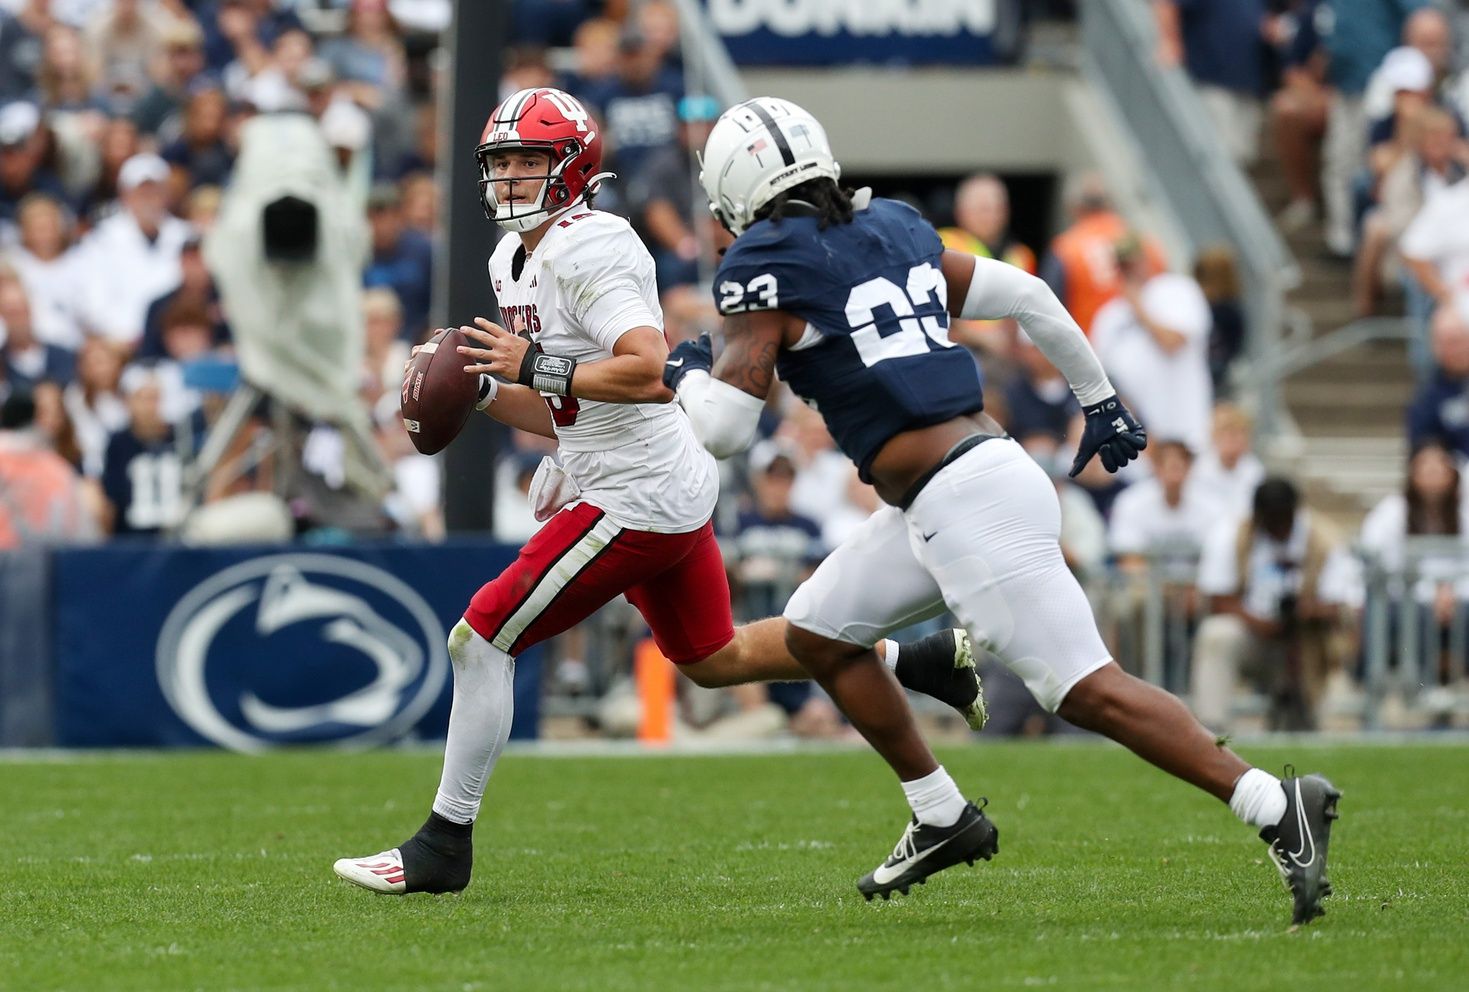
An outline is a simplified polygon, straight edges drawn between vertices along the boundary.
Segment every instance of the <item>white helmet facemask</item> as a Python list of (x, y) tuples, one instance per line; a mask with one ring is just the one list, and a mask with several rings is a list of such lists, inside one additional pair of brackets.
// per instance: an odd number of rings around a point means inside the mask
[(700, 181), (715, 217), (737, 237), (753, 223), (757, 214), (779, 193), (815, 178), (839, 179), (840, 167), (832, 155), (825, 131), (813, 116), (794, 103), (777, 98), (758, 97), (726, 110), (712, 128), (700, 160)]
[[(480, 184), (487, 215), (499, 226), (506, 230), (521, 233), (532, 230), (568, 209), (582, 202), (584, 198), (580, 197), (566, 204), (553, 208), (546, 206), (547, 193), (553, 181), (560, 176), (567, 163), (566, 158), (551, 166), (546, 174), (512, 177), (516, 183), (529, 183), (540, 180), (541, 184), (535, 198), (530, 201), (503, 204), (499, 199), (499, 193), (512, 181), (510, 177), (498, 178), (493, 175), (490, 162), (493, 152), (482, 157)], [(508, 147), (503, 150), (515, 150)]]

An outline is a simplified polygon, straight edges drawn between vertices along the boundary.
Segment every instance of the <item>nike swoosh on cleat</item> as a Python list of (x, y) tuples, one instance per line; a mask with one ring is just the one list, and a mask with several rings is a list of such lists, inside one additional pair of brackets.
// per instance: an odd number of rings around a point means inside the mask
[[(1301, 834), (1300, 848), (1296, 851), (1286, 854), (1298, 867), (1305, 868), (1313, 864), (1316, 856), (1314, 838), (1311, 833), (1308, 820), (1302, 799), (1299, 778), (1295, 783), (1295, 793), (1298, 828)], [(1308, 841), (1311, 854), (1309, 859), (1302, 861), (1301, 856), (1306, 852)]]
[(668, 360), (664, 363), (669, 367), (677, 368), (682, 366), (685, 362), (685, 359), (681, 358), (676, 360)]
[(878, 884), (886, 884), (899, 876), (909, 868), (934, 852), (940, 849), (960, 834), (956, 834), (936, 844), (898, 866), (879, 865), (873, 872), (873, 881)]
[(931, 539), (937, 535), (937, 531), (932, 533), (924, 533), (922, 536), (925, 542), (931, 541)]

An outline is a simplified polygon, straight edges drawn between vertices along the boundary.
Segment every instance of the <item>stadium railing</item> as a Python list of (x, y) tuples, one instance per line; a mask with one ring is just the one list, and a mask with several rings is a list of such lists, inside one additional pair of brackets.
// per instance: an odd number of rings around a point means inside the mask
[[(1469, 577), (1469, 555), (1459, 537), (1411, 537), (1406, 539), (1401, 562), (1390, 563), (1359, 549), (1364, 588), (1361, 677), (1365, 699), (1363, 725), (1368, 728), (1382, 728), (1405, 708), (1430, 724), (1469, 714)], [(1440, 589), (1447, 589), (1453, 608), (1446, 624), (1437, 615), (1433, 604)]]
[(1247, 386), (1253, 391), (1259, 429), (1268, 438), (1282, 428), (1281, 375), (1270, 359), (1278, 349), (1285, 321), (1284, 293), (1299, 282), (1299, 268), (1245, 176), (1210, 125), (1210, 116), (1182, 68), (1165, 68), (1157, 63), (1155, 30), (1149, 5), (1131, 0), (1090, 0), (1079, 5), (1084, 49), (1081, 71), (1096, 90), (1107, 96), (1144, 155), (1140, 156), (1194, 250), (1220, 242), (1231, 247), (1239, 260), (1248, 330), (1247, 352), (1253, 367)]

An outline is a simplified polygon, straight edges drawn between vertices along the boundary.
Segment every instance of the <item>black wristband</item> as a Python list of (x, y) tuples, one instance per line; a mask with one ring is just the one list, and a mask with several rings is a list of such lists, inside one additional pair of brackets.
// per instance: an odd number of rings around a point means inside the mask
[(569, 394), (572, 376), (577, 363), (575, 359), (550, 355), (532, 350), (528, 350), (521, 366), (518, 382), (541, 392), (564, 396)]

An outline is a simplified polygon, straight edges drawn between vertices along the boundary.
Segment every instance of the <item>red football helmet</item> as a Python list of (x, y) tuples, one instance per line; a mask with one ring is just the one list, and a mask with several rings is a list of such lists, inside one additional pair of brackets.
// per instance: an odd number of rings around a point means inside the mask
[[(613, 175), (601, 172), (601, 141), (595, 123), (578, 99), (559, 89), (542, 87), (520, 90), (501, 103), (490, 116), (475, 153), (480, 169), (479, 187), (487, 217), (506, 229), (521, 232), (532, 230), (595, 191), (598, 182)], [(496, 153), (514, 149), (530, 149), (548, 153), (550, 165), (546, 175), (518, 177), (526, 180), (544, 179), (539, 195), (532, 203), (500, 204), (497, 199), (492, 159)]]

